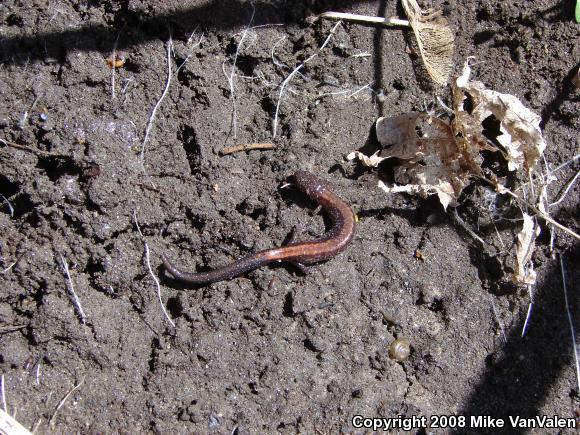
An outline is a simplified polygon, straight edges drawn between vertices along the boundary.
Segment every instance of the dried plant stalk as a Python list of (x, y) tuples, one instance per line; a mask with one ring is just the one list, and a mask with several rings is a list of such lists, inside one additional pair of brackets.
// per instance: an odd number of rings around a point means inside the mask
[(446, 20), (442, 15), (441, 11), (425, 10), (423, 12), (415, 0), (402, 0), (402, 4), (409, 19), (410, 24), (414, 32), (422, 59), (429, 75), (434, 82), (442, 86), (446, 84), (453, 68), (454, 35)]
[(0, 433), (8, 435), (33, 435), (28, 430), (2, 409), (0, 409)]

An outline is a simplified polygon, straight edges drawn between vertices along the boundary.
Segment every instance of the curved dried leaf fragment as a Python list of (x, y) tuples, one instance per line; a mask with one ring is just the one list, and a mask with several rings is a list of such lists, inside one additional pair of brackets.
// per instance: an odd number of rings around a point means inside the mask
[[(482, 82), (469, 80), (471, 71), (468, 58), (465, 64), (462, 74), (456, 79), (453, 92), (455, 118), (453, 124), (455, 133), (463, 137), (465, 147), (477, 152), (478, 148), (494, 151), (502, 151), (508, 163), (508, 169), (512, 171), (524, 168), (529, 172), (533, 171), (546, 146), (540, 127), (541, 117), (523, 105), (519, 99), (512, 95), (500, 93), (486, 88)], [(491, 146), (491, 142), (483, 133), (484, 128), (482, 123), (492, 115), (499, 123), (501, 134), (495, 138), (503, 149)], [(466, 110), (465, 103), (469, 97), (473, 110)]]
[(440, 119), (416, 112), (411, 112), (392, 117), (378, 119), (376, 125), (377, 139), (384, 148), (369, 157), (357, 151), (349, 154), (348, 159), (358, 158), (367, 166), (376, 167), (384, 158), (398, 158), (403, 162), (395, 170), (395, 185), (389, 187), (380, 181), (379, 187), (389, 193), (406, 192), (424, 197), (436, 194), (444, 208), (456, 205), (458, 197), (469, 182), (470, 177), (479, 173), (479, 166), (458, 147), (449, 124)]
[(447, 21), (442, 15), (442, 11), (422, 10), (419, 6), (416, 0), (401, 0), (416, 38), (419, 51), (427, 71), (432, 80), (437, 84), (443, 86), (446, 84), (453, 69), (454, 35)]
[(513, 277), (514, 281), (518, 284), (527, 285), (533, 285), (536, 281), (536, 273), (533, 267), (531, 260), (532, 255), (535, 249), (535, 240), (540, 233), (540, 229), (536, 222), (530, 215), (523, 213), (523, 227), (517, 236), (516, 253), (516, 270)]

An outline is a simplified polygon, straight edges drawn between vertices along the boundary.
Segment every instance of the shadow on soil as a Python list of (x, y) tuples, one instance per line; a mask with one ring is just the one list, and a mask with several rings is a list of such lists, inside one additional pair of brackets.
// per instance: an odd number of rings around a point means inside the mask
[[(183, 37), (187, 39), (191, 32), (198, 27), (209, 30), (225, 30), (245, 25), (249, 22), (252, 12), (249, 2), (238, 0), (220, 1), (216, 0), (210, 3), (161, 15), (151, 16), (142, 11), (129, 8), (129, 1), (122, 2), (120, 9), (114, 12), (109, 26), (101, 25), (90, 25), (54, 32), (47, 32), (9, 38), (0, 39), (0, 62), (11, 62), (16, 65), (23, 65), (34, 61), (50, 59), (63, 60), (68, 52), (73, 50), (111, 52), (115, 40), (120, 33), (117, 49), (122, 50), (155, 39), (167, 39), (170, 32), (177, 38)], [(282, 19), (285, 24), (304, 22), (304, 10), (316, 14), (326, 10), (348, 8), (364, 0), (317, 2), (288, 0), (283, 2), (254, 1), (255, 15), (251, 25), (278, 24)], [(227, 8), (227, 13), (215, 13), (221, 8)], [(305, 7), (308, 3), (313, 3), (311, 8)]]
[[(510, 332), (506, 331), (506, 341), (499, 350), (487, 358), (487, 370), (475, 387), (468, 402), (464, 405), (460, 415), (487, 416), (505, 419), (505, 433), (518, 434), (528, 433), (530, 429), (512, 428), (508, 416), (526, 418), (534, 418), (540, 414), (540, 410), (553, 385), (563, 369), (573, 363), (570, 331), (566, 310), (560, 267), (553, 267), (544, 281), (544, 285), (536, 289), (535, 300), (527, 332), (523, 339), (521, 335), (525, 316)], [(571, 313), (579, 312), (573, 308), (578, 306), (578, 288), (574, 287), (578, 280), (578, 272), (571, 266), (580, 262), (580, 246), (576, 245), (575, 249), (563, 259), (565, 265), (568, 297)], [(578, 396), (578, 391), (571, 388), (569, 392), (570, 400)], [(491, 429), (487, 431), (483, 430), (477, 433), (498, 433), (498, 429)], [(465, 433), (461, 430), (453, 433)]]

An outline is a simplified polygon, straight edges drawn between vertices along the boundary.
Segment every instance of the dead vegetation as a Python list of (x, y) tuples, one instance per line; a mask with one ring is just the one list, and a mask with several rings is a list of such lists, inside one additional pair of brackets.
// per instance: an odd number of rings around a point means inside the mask
[[(497, 194), (510, 196), (521, 211), (521, 220), (514, 235), (513, 254), (516, 266), (513, 275), (514, 282), (530, 291), (530, 312), (537, 277), (533, 262), (534, 252), (541, 229), (540, 220), (547, 222), (550, 232), (555, 228), (579, 239), (579, 235), (550, 217), (550, 208), (563, 200), (578, 179), (579, 172), (567, 183), (560, 196), (551, 202), (547, 192), (558, 168), (552, 169), (546, 164), (542, 166), (547, 145), (540, 128), (540, 117), (514, 96), (489, 89), (481, 82), (472, 80), (470, 64), (466, 63), (461, 75), (452, 82), (453, 94), (452, 117), (437, 116), (433, 113), (411, 112), (391, 117), (379, 118), (376, 122), (377, 137), (383, 149), (369, 157), (356, 150), (349, 155), (348, 160), (359, 159), (365, 166), (377, 168), (384, 159), (397, 158), (401, 163), (395, 170), (395, 183), (388, 185), (381, 181), (378, 186), (387, 193), (406, 193), (424, 197), (436, 195), (443, 207), (453, 213), (467, 187), (475, 182), (482, 181), (492, 186)], [(453, 34), (442, 14), (436, 11), (422, 11), (414, 0), (402, 2), (410, 21), (372, 17), (366, 21), (390, 25), (410, 25), (413, 29), (422, 59), (429, 75), (435, 84), (443, 86), (448, 82), (453, 68)], [(290, 86), (309, 63), (321, 55), (340, 26), (339, 21), (325, 34), (321, 44), (302, 54), (303, 61), (297, 61), (295, 68), (282, 64), (275, 55), (275, 49), (287, 36), (282, 36), (271, 48), (272, 64), (287, 70), (277, 83), (268, 81), (264, 75), (248, 78), (258, 79), (276, 95), (272, 124), (272, 138), (280, 136), (280, 111), (290, 94), (300, 94)], [(231, 130), (235, 139), (239, 133), (238, 114), (244, 110), (243, 95), (236, 89), (237, 79), (242, 78), (237, 62), (253, 20), (255, 10), (252, 17), (238, 40), (230, 68), (226, 68), (227, 61), (223, 62), (231, 106)], [(150, 110), (140, 147), (140, 161), (144, 163), (146, 147), (154, 139), (151, 135), (162, 103), (168, 94), (172, 81), (189, 57), (174, 71), (173, 39), (169, 38), (163, 52), (167, 70), (160, 97)], [(159, 317), (175, 328), (176, 324), (170, 315), (161, 294), (161, 285), (154, 268), (156, 253), (151, 250), (133, 211), (134, 223), (144, 248), (142, 259), (146, 276), (152, 279), (161, 311)], [(61, 253), (60, 260), (66, 287), (81, 323), (85, 324), (87, 319), (74, 286), (74, 280), (65, 258)], [(507, 171), (516, 175), (514, 184), (507, 184), (506, 178), (483, 166), (483, 154), (489, 152), (501, 155)], [(222, 156), (244, 151), (281, 149), (275, 143), (255, 142), (235, 145), (221, 149)], [(5, 147), (41, 156), (61, 156), (55, 152), (0, 139)], [(345, 95), (348, 99), (364, 91), (375, 92), (371, 83), (360, 86), (314, 96), (319, 99), (326, 95)], [(116, 57), (119, 36), (116, 37), (111, 60), (111, 98), (116, 98), (115, 70), (125, 63)], [(81, 385), (81, 381), (68, 391), (50, 417), (49, 426), (54, 426), (58, 411)], [(499, 133), (491, 138), (483, 124), (491, 120), (498, 125)], [(360, 19), (352, 14), (326, 13), (321, 18)], [(24, 127), (37, 101), (38, 96), (20, 120)], [(1, 195), (13, 218), (14, 209), (9, 199)], [(17, 260), (2, 270), (2, 275), (12, 270)], [(157, 187), (144, 182), (150, 191), (158, 191)], [(566, 301), (573, 336), (574, 330), (569, 307)], [(470, 232), (485, 244), (475, 230)], [(505, 341), (505, 332), (500, 318), (501, 331)], [(567, 164), (578, 160), (577, 155)], [(403, 360), (409, 356), (406, 349)]]

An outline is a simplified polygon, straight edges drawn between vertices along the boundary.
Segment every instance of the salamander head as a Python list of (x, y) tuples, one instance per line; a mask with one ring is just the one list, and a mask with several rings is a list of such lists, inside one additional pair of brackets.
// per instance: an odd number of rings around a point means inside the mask
[(327, 187), (327, 185), (325, 181), (311, 173), (306, 171), (298, 171), (292, 176), (293, 180), (297, 187), (307, 195), (313, 199), (317, 199), (322, 196)]

